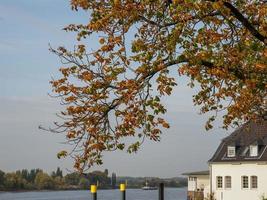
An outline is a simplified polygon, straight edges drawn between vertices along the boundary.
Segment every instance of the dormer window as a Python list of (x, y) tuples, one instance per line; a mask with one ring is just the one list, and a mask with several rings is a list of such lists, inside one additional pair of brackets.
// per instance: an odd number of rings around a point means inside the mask
[(227, 151), (227, 156), (230, 157), (235, 157), (236, 153), (235, 146), (228, 146)]
[(251, 157), (255, 157), (258, 156), (258, 145), (250, 145), (250, 155)]

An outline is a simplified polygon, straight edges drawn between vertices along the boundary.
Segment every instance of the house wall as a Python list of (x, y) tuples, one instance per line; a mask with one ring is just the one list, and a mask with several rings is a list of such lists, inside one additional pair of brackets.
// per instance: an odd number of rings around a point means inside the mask
[[(208, 194), (210, 190), (209, 188), (210, 182), (209, 175), (191, 175), (193, 176), (189, 176), (188, 181), (188, 191), (203, 191), (204, 197), (207, 197), (207, 193)], [(190, 180), (190, 177), (196, 177), (196, 180), (194, 181)]]
[[(240, 164), (210, 164), (211, 182), (212, 184), (211, 191), (215, 196), (215, 200), (238, 200), (236, 199), (245, 200), (261, 200), (263, 195), (267, 196), (267, 163), (244, 163)], [(249, 176), (249, 189), (242, 189), (241, 184), (241, 176)], [(251, 189), (251, 183), (250, 176), (258, 176), (258, 189)], [(231, 176), (232, 185), (231, 189), (225, 189), (225, 184), (224, 177), (227, 176)], [(216, 176), (223, 176), (223, 189), (217, 189), (216, 180)]]
[(188, 191), (196, 191), (197, 189), (197, 181), (195, 180), (191, 180), (192, 177), (190, 177), (192, 176), (188, 177)]

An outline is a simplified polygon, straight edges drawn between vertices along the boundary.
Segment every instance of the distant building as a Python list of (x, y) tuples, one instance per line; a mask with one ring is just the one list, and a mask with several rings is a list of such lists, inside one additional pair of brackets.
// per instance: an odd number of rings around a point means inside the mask
[[(208, 197), (212, 194), (216, 200), (260, 200), (264, 197), (267, 198), (267, 120), (259, 122), (249, 122), (240, 127), (229, 136), (223, 139), (221, 143), (213, 156), (209, 161), (209, 172), (201, 172), (185, 173), (188, 177), (188, 200), (200, 200)], [(200, 199), (196, 197), (201, 195)]]
[(104, 173), (108, 178), (108, 169), (106, 169), (105, 168)]
[(111, 185), (114, 190), (116, 187), (116, 173), (112, 173), (111, 180)]

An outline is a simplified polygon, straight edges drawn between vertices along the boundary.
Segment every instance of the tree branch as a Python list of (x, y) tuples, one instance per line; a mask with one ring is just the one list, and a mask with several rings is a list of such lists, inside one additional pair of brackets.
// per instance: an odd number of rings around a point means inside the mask
[[(159, 70), (153, 71), (149, 74), (146, 76), (153, 76), (160, 71), (169, 67), (173, 65), (184, 63), (190, 63), (190, 59), (186, 58), (184, 55), (180, 55), (176, 60), (165, 63), (165, 67), (164, 68)], [(245, 80), (246, 78), (245, 76), (239, 69), (235, 68), (228, 68), (226, 69), (236, 77), (241, 80)], [(200, 63), (202, 65), (210, 69), (213, 68), (219, 68), (223, 69), (224, 67), (219, 66), (215, 66), (214, 64), (210, 62), (205, 60), (201, 60)]]
[(266, 44), (266, 41), (267, 37), (266, 37), (259, 32), (259, 31), (255, 29), (253, 25), (249, 22), (247, 18), (246, 18), (240, 13), (238, 9), (234, 7), (231, 3), (228, 2), (224, 2), (224, 6), (228, 8), (231, 12), (243, 25), (244, 26), (250, 31), (252, 35), (261, 41)]
[[(252, 35), (265, 44), (266, 44), (267, 37), (263, 35), (257, 30), (256, 29), (241, 12), (235, 7), (230, 3), (228, 2), (223, 2), (223, 5), (230, 10), (232, 14), (236, 19), (242, 23), (242, 25), (248, 29)], [(208, 1), (215, 2), (216, 2), (216, 0), (210, 0)]]

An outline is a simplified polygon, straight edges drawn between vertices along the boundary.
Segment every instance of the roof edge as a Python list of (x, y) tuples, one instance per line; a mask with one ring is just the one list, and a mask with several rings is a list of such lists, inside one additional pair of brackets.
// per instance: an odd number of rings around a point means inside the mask
[(182, 175), (190, 176), (191, 175), (209, 175), (210, 174), (209, 170), (204, 170), (206, 171), (202, 171), (188, 172), (182, 173)]

